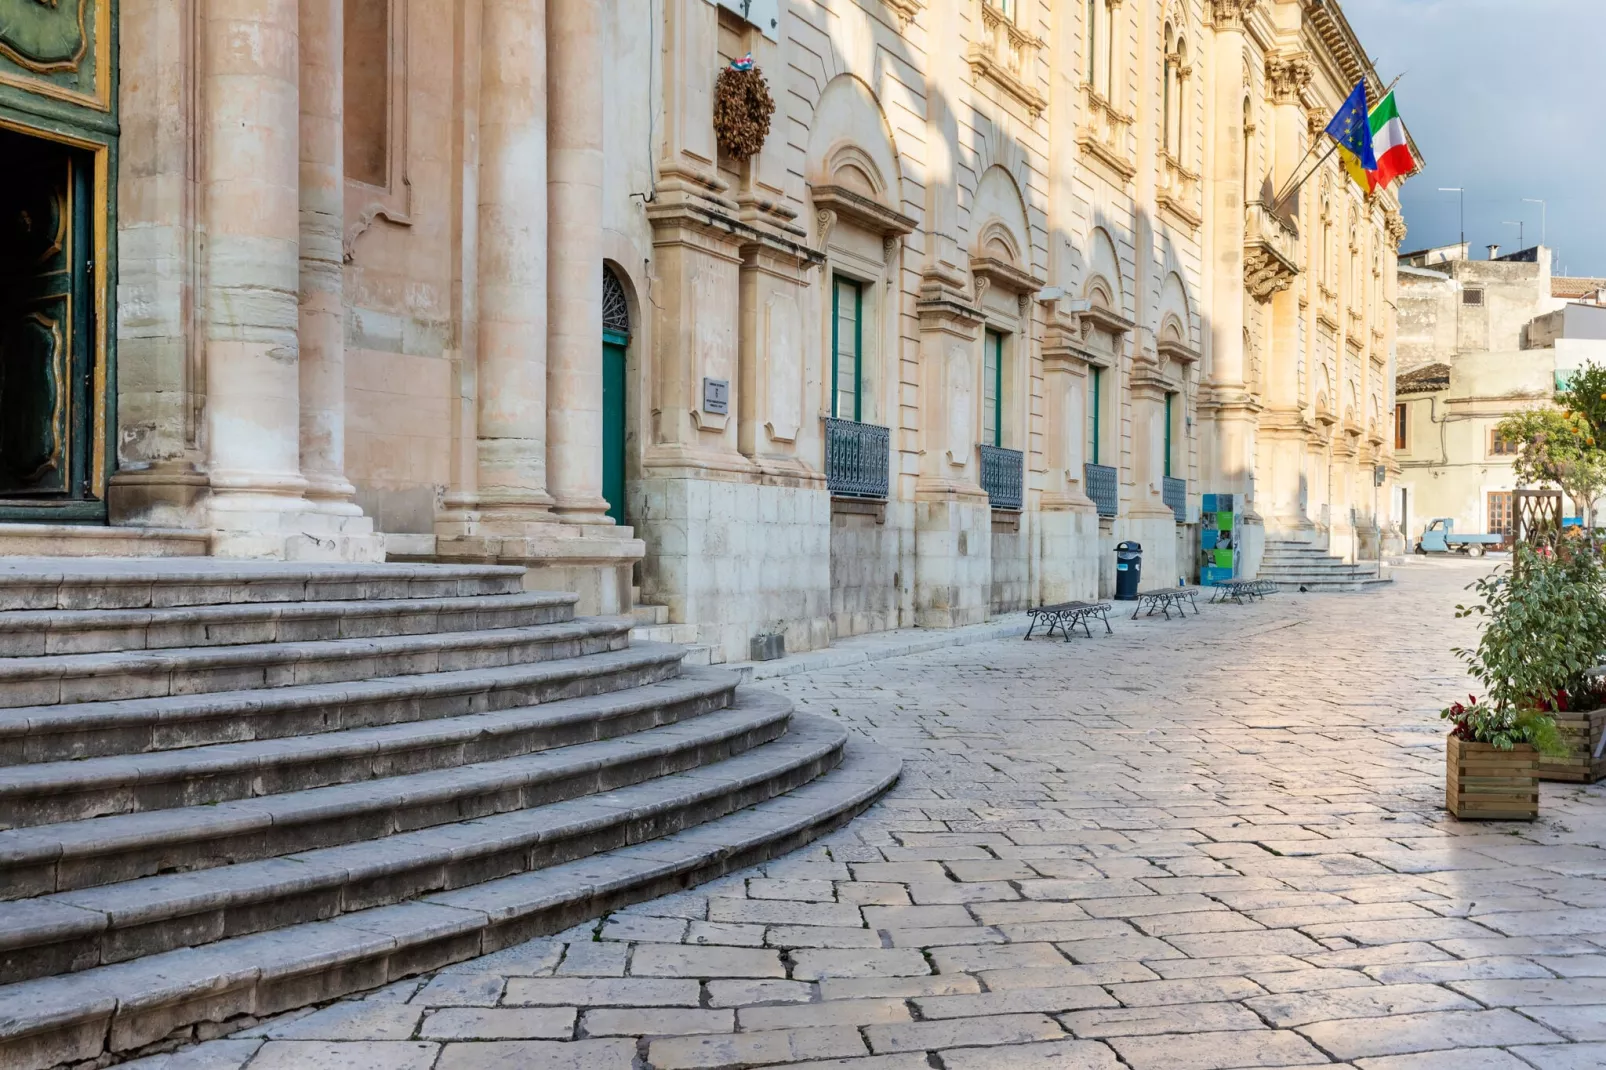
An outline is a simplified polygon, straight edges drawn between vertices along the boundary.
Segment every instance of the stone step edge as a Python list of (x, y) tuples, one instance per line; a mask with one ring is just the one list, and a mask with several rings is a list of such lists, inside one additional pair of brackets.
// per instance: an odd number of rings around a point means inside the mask
[(141, 676), (164, 672), (189, 672), (254, 665), (282, 665), (400, 655), (438, 649), (452, 650), (513, 645), (522, 642), (561, 642), (571, 638), (627, 634), (635, 622), (623, 615), (588, 617), (548, 624), (451, 632), (283, 642), (262, 642), (223, 647), (184, 647), (85, 654), (66, 654), (0, 658), (0, 685), (30, 680), (65, 679), (92, 676), (102, 680), (115, 674)]
[[(255, 564), (212, 558), (185, 559), (0, 557), (0, 610), (31, 609), (157, 608), (187, 605), (346, 600), (385, 598), (469, 596), (522, 591), (524, 571), (521, 566), (408, 564), (325, 565), (266, 562)], [(466, 589), (491, 585), (498, 590)]]
[[(215, 804), (146, 811), (0, 831), (0, 874), (64, 862), (83, 864), (110, 856), (219, 841), (339, 821), (352, 822), (370, 814), (391, 812), (403, 807), (425, 807), (507, 790), (510, 786), (544, 784), (554, 770), (572, 777), (623, 762), (628, 757), (650, 757), (651, 751), (618, 754), (615, 762), (593, 760), (596, 751), (609, 756), (635, 739), (684, 726), (679, 722), (643, 732), (500, 760)], [(481, 820), (523, 811), (515, 809), (426, 822), (380, 834), (389, 840), (466, 820)], [(786, 700), (743, 696), (724, 711), (761, 710), (782, 721), (791, 706)], [(267, 855), (281, 857), (374, 841), (365, 835)], [(104, 887), (108, 882), (50, 890), (53, 895)], [(260, 861), (260, 857), (218, 862), (214, 868)]]
[[(0, 743), (20, 737), (77, 734), (156, 727), (172, 732), (179, 725), (230, 718), (263, 717), (356, 704), (416, 700), (438, 701), (452, 695), (502, 694), (520, 688), (595, 678), (634, 669), (678, 665), (685, 653), (671, 645), (646, 643), (615, 650), (510, 666), (379, 677), (328, 684), (305, 684), (269, 689), (252, 689), (40, 706), (0, 708)], [(178, 747), (157, 747), (137, 753), (153, 753)], [(530, 703), (514, 700), (496, 710)], [(288, 737), (252, 736), (259, 739)]]
[(322, 620), (328, 618), (361, 619), (432, 614), (458, 614), (553, 608), (576, 605), (577, 595), (554, 592), (520, 592), (505, 594), (393, 599), (235, 603), (130, 609), (40, 610), (13, 610), (0, 613), (0, 634), (41, 632), (51, 634), (193, 626), (244, 625), (278, 621)]
[(0, 1066), (34, 1070), (141, 1048), (188, 1024), (247, 1016), (260, 1017), (376, 987), (553, 933), (601, 914), (705, 882), (796, 849), (856, 817), (897, 781), (902, 762), (872, 744), (850, 737), (840, 764), (801, 788), (669, 836), (602, 855), (419, 900), (163, 954), (75, 974), (0, 986)]
[[(577, 754), (552, 779), (563, 784), (565, 773), (584, 775), (588, 764), (625, 771), (601, 793), (614, 798), (604, 803), (591, 794), (575, 793), (525, 809), (506, 811), (375, 838), (206, 869), (158, 875), (0, 904), (0, 942), (8, 980), (65, 969), (64, 962), (96, 966), (284, 924), (285, 914), (301, 911), (292, 924), (440, 891), (441, 885), (409, 888), (410, 877), (536, 846), (573, 845), (565, 861), (586, 855), (585, 841), (618, 826), (679, 813), (717, 798), (781, 780), (841, 748), (841, 738), (810, 739), (810, 729), (774, 748), (787, 732), (791, 704), (783, 700), (723, 710), (686, 724), (667, 726), (664, 736), (630, 754), (614, 740), (611, 754)], [(654, 781), (678, 776), (680, 792), (654, 799)], [(271, 926), (262, 925), (258, 910), (276, 905)], [(379, 897), (364, 885), (384, 884)], [(346, 892), (364, 889), (355, 904)], [(451, 838), (446, 847), (431, 830)], [(531, 822), (542, 824), (532, 841)]]
[[(438, 749), (476, 741), (539, 732), (559, 733), (577, 724), (595, 724), (600, 730), (632, 715), (733, 691), (740, 679), (738, 674), (702, 669), (635, 688), (549, 703), (433, 719), (345, 729), (312, 735), (214, 744), (126, 756), (112, 756), (0, 767), (0, 807), (16, 806), (22, 800), (49, 794), (83, 794), (102, 789), (249, 774), (339, 760), (374, 760), (423, 749)], [(559, 743), (516, 752), (537, 753), (572, 744)], [(223, 800), (217, 797), (185, 805), (205, 805)], [(365, 775), (362, 783), (383, 778)], [(593, 739), (613, 738), (599, 733)]]
[[(61, 656), (74, 664), (39, 671), (6, 663), (55, 660), (22, 658), (0, 659), (0, 708), (107, 701), (107, 696), (156, 698), (181, 697), (214, 691), (269, 690), (295, 685), (353, 682), (376, 677), (419, 675), (548, 661), (626, 648), (629, 644), (629, 618), (608, 617), (494, 630), (240, 646)], [(98, 659), (117, 660), (116, 666), (96, 664)]]

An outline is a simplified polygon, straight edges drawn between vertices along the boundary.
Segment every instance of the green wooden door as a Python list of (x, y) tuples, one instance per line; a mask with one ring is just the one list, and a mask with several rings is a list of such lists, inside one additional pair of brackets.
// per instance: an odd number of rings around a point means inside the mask
[(608, 514), (621, 526), (625, 523), (624, 505), (625, 497), (626, 378), (626, 337), (612, 331), (605, 331), (603, 346), (603, 433), (602, 466), (603, 495), (609, 504)]
[(88, 155), (45, 140), (0, 130), (0, 157), (8, 161), (0, 170), (0, 507), (86, 498), (92, 443), (91, 395), (93, 325), (90, 268), (92, 165)]

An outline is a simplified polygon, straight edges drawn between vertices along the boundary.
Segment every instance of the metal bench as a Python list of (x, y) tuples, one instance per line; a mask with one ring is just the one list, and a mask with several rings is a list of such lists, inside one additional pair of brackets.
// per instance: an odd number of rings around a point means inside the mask
[(1046, 635), (1050, 638), (1057, 627), (1066, 641), (1070, 641), (1072, 630), (1079, 625), (1083, 628), (1084, 634), (1091, 639), (1091, 632), (1087, 621), (1092, 618), (1100, 619), (1106, 626), (1107, 634), (1113, 634), (1107, 615), (1112, 606), (1106, 602), (1068, 602), (1027, 609), (1032, 621), (1024, 638), (1030, 639), (1036, 627), (1046, 623)]
[(1139, 593), (1132, 617), (1134, 620), (1147, 608), (1146, 615), (1151, 616), (1157, 610), (1161, 611), (1166, 619), (1170, 619), (1171, 610), (1175, 608), (1182, 617), (1186, 616), (1187, 606), (1192, 605), (1197, 616), (1196, 588), (1178, 587), (1174, 588), (1161, 588)]
[(1221, 603), (1232, 601), (1240, 605), (1245, 604), (1245, 598), (1253, 599), (1257, 597), (1264, 597), (1265, 592), (1261, 585), (1267, 581), (1249, 580), (1234, 580), (1219, 583), (1214, 586), (1210, 602)]

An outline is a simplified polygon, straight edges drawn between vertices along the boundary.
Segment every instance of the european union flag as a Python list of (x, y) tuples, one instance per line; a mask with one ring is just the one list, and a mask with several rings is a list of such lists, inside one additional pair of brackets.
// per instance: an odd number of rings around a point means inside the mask
[(1377, 171), (1377, 164), (1374, 152), (1365, 81), (1361, 79), (1324, 129), (1341, 146), (1356, 157), (1365, 171)]

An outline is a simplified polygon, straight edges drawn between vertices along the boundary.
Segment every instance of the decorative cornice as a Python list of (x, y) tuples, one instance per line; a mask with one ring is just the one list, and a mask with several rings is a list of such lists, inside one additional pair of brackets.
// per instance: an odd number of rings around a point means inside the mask
[(1306, 51), (1268, 55), (1265, 62), (1268, 97), (1276, 104), (1299, 104), (1300, 95), (1310, 84), (1314, 74), (1314, 67), (1310, 56)]
[(1388, 237), (1397, 251), (1407, 233), (1407, 226), (1401, 213), (1393, 209), (1388, 209), (1385, 218), (1385, 229)]

